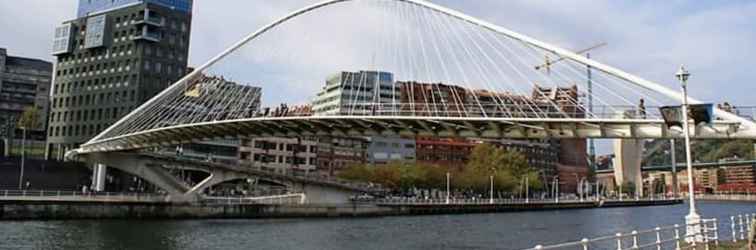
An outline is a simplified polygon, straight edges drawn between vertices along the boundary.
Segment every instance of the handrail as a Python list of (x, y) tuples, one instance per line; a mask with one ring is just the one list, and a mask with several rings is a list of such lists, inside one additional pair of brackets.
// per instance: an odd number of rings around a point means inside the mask
[[(611, 246), (611, 248), (619, 250), (630, 249), (640, 249), (651, 248), (662, 249), (674, 242), (674, 249), (696, 249), (699, 245), (709, 250), (711, 243), (718, 247), (722, 235), (726, 236), (731, 235), (733, 243), (745, 239), (752, 229), (750, 225), (756, 220), (756, 213), (744, 214), (729, 217), (729, 228), (731, 234), (724, 233), (720, 234), (720, 231), (729, 229), (727, 227), (720, 228), (719, 223), (727, 223), (727, 220), (719, 220), (715, 218), (702, 219), (697, 223), (682, 225), (678, 224), (656, 227), (652, 229), (638, 230), (634, 230), (630, 232), (602, 236), (594, 238), (584, 238), (579, 241), (575, 241), (555, 244), (551, 245), (538, 245), (525, 250), (560, 249), (574, 247), (585, 250), (591, 249), (594, 243), (603, 243), (602, 247), (595, 249), (606, 249)], [(681, 235), (681, 228), (687, 230), (693, 230), (693, 232)], [(665, 236), (669, 238), (662, 238)]]

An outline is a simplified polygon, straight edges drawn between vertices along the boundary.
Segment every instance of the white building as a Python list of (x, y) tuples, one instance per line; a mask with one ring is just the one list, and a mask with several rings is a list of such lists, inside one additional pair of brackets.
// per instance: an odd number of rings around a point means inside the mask
[(367, 115), (379, 113), (383, 110), (393, 110), (390, 105), (400, 101), (400, 88), (394, 83), (393, 74), (387, 72), (373, 71), (361, 71), (359, 72), (342, 72), (329, 77), (326, 81), (326, 86), (319, 91), (313, 103), (314, 115), (318, 116), (337, 115)]

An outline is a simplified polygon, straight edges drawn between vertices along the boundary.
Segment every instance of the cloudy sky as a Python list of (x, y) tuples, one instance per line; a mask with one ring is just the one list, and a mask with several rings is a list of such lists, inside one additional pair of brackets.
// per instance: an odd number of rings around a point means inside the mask
[[(730, 101), (740, 105), (756, 105), (756, 100), (750, 97), (755, 91), (753, 61), (756, 57), (756, 19), (752, 18), (756, 10), (756, 2), (750, 1), (607, 1), (573, 0), (569, 1), (545, 0), (435, 0), (435, 2), (568, 49), (579, 49), (601, 42), (608, 42), (608, 46), (592, 53), (597, 59), (646, 78), (676, 88), (673, 75), (680, 64), (685, 64), (693, 73), (691, 92), (693, 96), (709, 101)], [(226, 0), (222, 1), (196, 0), (195, 5), (190, 64), (201, 64), (250, 32), (280, 16), (318, 0)], [(74, 17), (77, 0), (26, 0), (22, 1), (0, 0), (0, 25), (4, 34), (0, 37), (0, 47), (8, 48), (11, 54), (52, 59), (49, 54), (53, 27), (62, 21)]]
[[(673, 75), (679, 64), (685, 64), (693, 73), (691, 92), (693, 96), (712, 102), (730, 101), (740, 105), (756, 105), (751, 96), (756, 91), (751, 68), (756, 57), (756, 19), (752, 18), (756, 10), (756, 1), (652, 1), (532, 0), (436, 0), (436, 2), (514, 30), (569, 49), (579, 49), (601, 42), (607, 42), (609, 46), (593, 52), (595, 58), (630, 72), (675, 88)], [(248, 33), (280, 16), (318, 0), (227, 0), (221, 1), (195, 0), (190, 64), (200, 65)], [(21, 1), (1, 0), (0, 5), (0, 25), (4, 34), (0, 38), (0, 47), (8, 48), (11, 54), (52, 59), (49, 54), (53, 27), (62, 21), (74, 17), (77, 0), (27, 0)]]
[[(756, 57), (756, 1), (735, 0), (731, 1), (692, 1), (672, 0), (668, 1), (646, 0), (632, 1), (558, 0), (432, 0), (438, 3), (555, 45), (573, 50), (589, 47), (600, 42), (605, 42), (609, 45), (591, 53), (595, 59), (677, 90), (674, 74), (680, 64), (685, 64), (693, 74), (690, 95), (709, 102), (727, 101), (743, 106), (756, 106), (754, 72), (751, 68)], [(197, 67), (251, 32), (285, 14), (320, 0), (195, 0), (194, 16), (190, 56), (190, 64)], [(51, 39), (55, 25), (74, 17), (77, 0), (0, 0), (0, 47), (8, 48), (10, 54), (54, 60), (50, 55)]]

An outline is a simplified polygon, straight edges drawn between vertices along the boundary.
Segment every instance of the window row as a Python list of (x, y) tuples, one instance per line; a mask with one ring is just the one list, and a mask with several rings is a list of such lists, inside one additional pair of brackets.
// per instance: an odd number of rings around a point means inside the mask
[(88, 87), (96, 87), (102, 85), (105, 87), (104, 85), (113, 84), (123, 83), (123, 86), (128, 86), (130, 82), (137, 82), (137, 75), (132, 75), (113, 76), (101, 78), (91, 79), (84, 81), (78, 81), (66, 83), (67, 82), (61, 82), (57, 83), (54, 90), (54, 94), (61, 94), (75, 92), (79, 92), (83, 90)]
[(105, 108), (86, 110), (70, 111), (52, 112), (50, 118), (50, 123), (65, 122), (86, 122), (92, 120), (114, 120), (124, 116), (133, 109), (133, 105), (132, 107), (123, 107)]
[(98, 133), (103, 129), (107, 128), (111, 124), (107, 123), (108, 124), (86, 125), (59, 126), (54, 126), (50, 128), (49, 132), (49, 136), (55, 137), (62, 136), (87, 136), (91, 137), (96, 135)]
[(122, 61), (113, 61), (93, 64), (76, 67), (65, 69), (58, 70), (56, 73), (57, 76), (67, 76), (76, 74), (81, 73), (85, 74), (88, 73), (105, 72), (109, 71), (113, 72), (117, 70), (118, 71), (129, 70), (132, 68), (136, 68), (138, 61), (136, 60), (127, 59)]
[(91, 106), (89, 105), (119, 104), (125, 102), (136, 102), (136, 90), (129, 91), (125, 90), (123, 91), (119, 91), (95, 94), (91, 94), (76, 96), (54, 98), (52, 102), (52, 108), (74, 107)]

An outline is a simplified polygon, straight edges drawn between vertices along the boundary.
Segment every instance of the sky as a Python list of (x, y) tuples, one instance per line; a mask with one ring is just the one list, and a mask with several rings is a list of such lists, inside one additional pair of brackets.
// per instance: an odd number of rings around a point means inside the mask
[[(604, 42), (609, 45), (591, 52), (595, 59), (674, 89), (680, 88), (673, 75), (683, 63), (693, 75), (690, 81), (690, 95), (705, 101), (718, 103), (726, 101), (741, 106), (756, 106), (753, 63), (756, 56), (756, 17), (756, 1), (693, 1), (673, 0), (667, 1), (645, 0), (634, 1), (556, 0), (433, 0), (432, 2), (449, 7), (509, 29), (573, 51)], [(257, 29), (290, 12), (320, 0), (195, 0), (190, 55), (190, 66), (200, 66), (239, 40)], [(8, 49), (11, 55), (40, 58), (54, 60), (50, 54), (53, 28), (62, 21), (74, 18), (78, 0), (0, 0), (0, 46)], [(319, 56), (319, 51), (307, 51), (307, 46), (298, 46), (301, 52)], [(368, 19), (358, 22), (350, 21), (344, 25), (370, 24)], [(282, 43), (297, 41), (292, 36)], [(344, 20), (330, 20), (330, 23), (344, 23)], [(350, 39), (340, 46), (349, 45)], [(317, 62), (306, 62), (316, 66)]]

